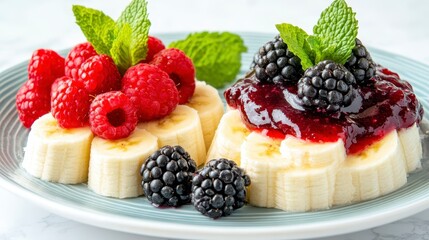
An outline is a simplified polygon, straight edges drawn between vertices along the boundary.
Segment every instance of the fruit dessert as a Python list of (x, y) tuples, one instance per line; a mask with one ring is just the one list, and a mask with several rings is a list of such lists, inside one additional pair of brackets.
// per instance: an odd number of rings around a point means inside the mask
[(230, 110), (222, 117), (207, 158), (231, 158), (244, 169), (252, 180), (248, 195), (248, 202), (253, 206), (276, 208), (288, 211), (310, 211), (372, 199), (389, 193), (403, 186), (407, 180), (407, 174), (419, 168), (422, 151), (418, 126), (424, 112), (409, 83), (401, 79), (399, 75), (374, 62), (368, 50), (357, 37), (357, 21), (354, 13), (343, 0), (335, 0), (322, 14), (311, 36), (300, 28), (287, 23), (278, 24), (279, 35), (262, 46), (255, 56), (249, 73), (226, 90), (224, 94)]
[[(29, 63), (27, 80), (16, 95), (16, 105), (19, 117), (24, 126), (31, 129), (28, 139), (22, 166), (28, 173), (43, 180), (67, 184), (87, 183), (88, 188), (101, 195), (119, 198), (136, 197), (144, 193), (141, 185), (142, 177), (139, 172), (144, 161), (156, 150), (166, 145), (179, 145), (186, 149), (196, 168), (205, 162), (206, 152), (210, 145), (216, 128), (224, 112), (224, 106), (217, 90), (208, 83), (225, 84), (207, 76), (216, 66), (220, 76), (226, 66), (219, 63), (217, 57), (221, 44), (216, 39), (230, 40), (232, 49), (223, 61), (232, 63), (241, 62), (239, 57), (245, 48), (240, 37), (229, 33), (195, 33), (166, 47), (160, 39), (148, 35), (150, 24), (147, 14), (147, 3), (143, 0), (133, 0), (116, 22), (100, 11), (80, 6), (72, 6), (77, 21), (88, 41), (77, 45), (71, 49), (65, 59), (53, 50), (43, 49), (35, 51)], [(202, 49), (188, 46), (203, 45), (207, 43), (216, 47), (203, 54), (193, 54)], [(196, 71), (204, 81), (196, 81)], [(228, 79), (235, 78), (230, 70)], [(240, 70), (234, 64), (235, 74)]]

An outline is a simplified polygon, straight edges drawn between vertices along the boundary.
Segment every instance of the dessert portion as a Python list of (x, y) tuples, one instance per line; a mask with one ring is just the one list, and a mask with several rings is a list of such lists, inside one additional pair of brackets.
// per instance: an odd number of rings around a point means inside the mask
[(248, 202), (253, 206), (276, 208), (288, 211), (310, 211), (372, 199), (394, 191), (407, 183), (407, 174), (421, 167), (422, 148), (419, 135), (418, 125), (423, 115), (423, 110), (409, 83), (401, 79), (399, 75), (374, 62), (368, 50), (357, 37), (357, 21), (354, 13), (343, 0), (335, 0), (322, 14), (311, 36), (298, 27), (285, 23), (276, 25), (280, 34), (262, 46), (256, 54), (248, 74), (226, 90), (224, 95), (230, 110), (222, 117), (207, 158), (228, 158), (233, 160), (245, 170), (252, 180), (248, 195)]
[[(219, 121), (224, 112), (224, 105), (216, 89), (205, 82), (196, 80), (196, 69), (203, 79), (213, 83), (218, 81), (207, 74), (216, 68), (220, 77), (228, 62), (234, 65), (227, 78), (232, 79), (239, 69), (241, 53), (246, 50), (239, 35), (228, 33), (196, 33), (166, 47), (161, 40), (148, 34), (150, 23), (147, 12), (147, 2), (143, 0), (133, 0), (116, 21), (100, 11), (80, 6), (72, 6), (77, 22), (88, 41), (74, 46), (64, 59), (53, 50), (41, 49), (34, 52), (29, 63), (27, 80), (16, 95), (16, 105), (19, 117), (24, 126), (31, 129), (22, 166), (29, 174), (47, 181), (69, 184), (88, 183), (89, 188), (100, 195), (119, 198), (137, 197), (143, 194), (139, 171), (144, 161), (157, 150), (167, 145), (180, 145), (188, 151), (187, 156), (195, 168), (205, 163), (206, 151), (210, 145)], [(218, 36), (231, 44), (222, 47), (230, 54), (221, 59), (217, 57), (222, 42), (217, 41)], [(226, 78), (217, 85), (225, 84)]]

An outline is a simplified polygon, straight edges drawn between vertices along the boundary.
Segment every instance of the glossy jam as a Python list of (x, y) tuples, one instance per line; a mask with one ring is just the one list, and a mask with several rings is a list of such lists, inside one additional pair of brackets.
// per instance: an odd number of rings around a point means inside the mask
[(259, 131), (263, 131), (272, 137), (283, 137), (289, 134), (299, 138), (316, 142), (330, 142), (337, 141), (340, 137), (344, 141), (346, 149), (349, 154), (357, 153), (363, 150), (372, 143), (380, 139), (392, 130), (406, 128), (421, 120), (423, 113), (423, 109), (419, 103), (409, 83), (400, 79), (398, 75), (384, 68), (379, 67), (375, 76), (367, 84), (356, 89), (356, 97), (350, 106), (342, 108), (339, 112), (329, 115), (307, 110), (300, 106), (296, 93), (297, 91), (296, 84), (282, 85), (262, 84), (251, 78), (239, 80), (224, 93), (226, 99), (229, 106), (240, 110), (243, 120), (249, 128)]

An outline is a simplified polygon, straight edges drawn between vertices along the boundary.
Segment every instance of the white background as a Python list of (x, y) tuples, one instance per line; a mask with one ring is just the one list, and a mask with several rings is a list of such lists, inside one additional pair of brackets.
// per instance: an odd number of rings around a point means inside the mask
[[(321, 12), (331, 1), (303, 0), (286, 1), (276, 0), (219, 0), (215, 1), (203, 0), (149, 0), (149, 11), (152, 24), (151, 34), (156, 35), (156, 33), (211, 30), (250, 32), (275, 32), (274, 23), (288, 22), (301, 27), (310, 33)], [(99, 9), (116, 19), (129, 0), (102, 1), (88, 0), (57, 0), (53, 1), (43, 0), (32, 1), (18, 0), (10, 1), (0, 0), (0, 71), (29, 58), (36, 48), (48, 48), (59, 50), (70, 47), (85, 40), (75, 22), (71, 9), (73, 3)], [(360, 26), (359, 37), (366, 45), (396, 53), (429, 64), (429, 1), (423, 0), (394, 1), (384, 0), (348, 0), (349, 5), (356, 11)], [(145, 240), (154, 238), (122, 233), (98, 228), (68, 220), (50, 213), (39, 207), (0, 188), (0, 240), (13, 239), (105, 239), (120, 239), (124, 240), (139, 239)], [(327, 239), (347, 240), (356, 239), (429, 239), (429, 209), (409, 218), (373, 229)]]

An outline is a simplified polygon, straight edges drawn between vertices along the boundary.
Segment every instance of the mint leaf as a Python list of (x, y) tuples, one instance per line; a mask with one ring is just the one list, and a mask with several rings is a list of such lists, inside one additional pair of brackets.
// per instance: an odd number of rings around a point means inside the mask
[[(320, 45), (323, 50), (322, 59), (330, 59), (343, 65), (348, 59), (355, 44), (355, 40), (357, 36), (358, 28), (358, 22), (355, 17), (355, 14), (352, 9), (348, 6), (344, 0), (335, 0), (328, 8), (323, 11), (317, 24), (313, 29), (314, 34), (321, 39)], [(333, 50), (331, 46), (335, 46)]]
[(304, 30), (298, 27), (291, 24), (285, 23), (281, 24), (276, 24), (276, 27), (280, 33), (280, 35), (284, 42), (288, 45), (288, 49), (297, 56), (301, 59), (301, 64), (304, 70), (314, 65), (312, 58), (313, 53), (307, 50), (312, 49), (311, 46), (306, 48), (305, 47), (307, 41), (308, 35)]
[(205, 81), (211, 85), (218, 88), (223, 87), (225, 84), (234, 80), (240, 69), (241, 65), (241, 54), (247, 51), (247, 48), (244, 44), (242, 38), (238, 35), (227, 32), (199, 32), (197, 33), (189, 34), (185, 39), (173, 42), (169, 46), (169, 47), (181, 49), (187, 56), (191, 58), (196, 69), (196, 75), (199, 80)]
[(312, 35), (311, 35), (306, 38), (306, 41), (304, 45), (304, 51), (306, 51), (310, 58), (314, 62), (321, 57), (322, 53), (321, 54), (320, 44), (321, 40), (319, 37)]
[(147, 2), (144, 0), (133, 0), (126, 8), (119, 17), (117, 21), (118, 26), (123, 27), (126, 23), (130, 26), (132, 31), (130, 39), (129, 52), (129, 56), (131, 59), (131, 65), (134, 65), (141, 61), (145, 59), (147, 52), (147, 45), (148, 35), (149, 29), (151, 24), (148, 18), (147, 7)]
[(113, 20), (102, 12), (98, 10), (93, 9), (78, 5), (73, 5), (72, 9), (76, 19), (76, 23), (78, 24), (86, 38), (94, 47), (98, 54), (109, 54), (110, 49), (114, 38), (115, 21)]
[(117, 66), (119, 71), (124, 74), (127, 69), (132, 65), (130, 53), (130, 48), (132, 32), (131, 26), (129, 24), (125, 24), (120, 28), (116, 28), (115, 33), (116, 37), (113, 42), (110, 51), (110, 55)]

